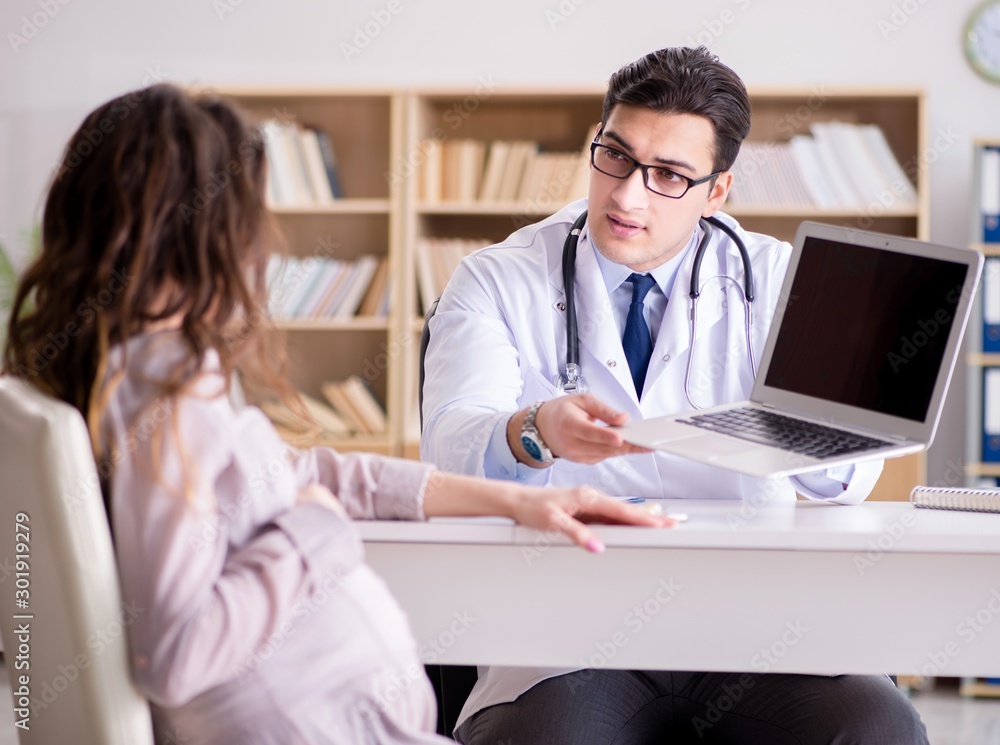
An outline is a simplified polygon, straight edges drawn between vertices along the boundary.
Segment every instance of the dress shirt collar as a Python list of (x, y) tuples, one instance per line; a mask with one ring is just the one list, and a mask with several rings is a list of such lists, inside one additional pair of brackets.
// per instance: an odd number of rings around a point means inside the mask
[[(688, 252), (695, 249), (703, 234), (700, 224), (694, 231), (687, 245), (678, 254), (649, 272), (656, 282), (658, 287), (665, 297), (669, 299), (673, 284), (682, 261)], [(609, 295), (613, 293), (628, 279), (634, 271), (627, 266), (615, 263), (605, 257), (594, 245), (593, 249)], [(585, 225), (580, 237), (580, 242), (589, 242), (589, 235)]]

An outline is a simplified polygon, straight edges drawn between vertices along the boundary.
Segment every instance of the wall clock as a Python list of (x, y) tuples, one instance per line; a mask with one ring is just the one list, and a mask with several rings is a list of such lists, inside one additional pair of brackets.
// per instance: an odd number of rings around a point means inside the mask
[(969, 17), (965, 32), (965, 53), (971, 65), (980, 75), (994, 83), (1000, 84), (1000, 0), (988, 0), (976, 8)]

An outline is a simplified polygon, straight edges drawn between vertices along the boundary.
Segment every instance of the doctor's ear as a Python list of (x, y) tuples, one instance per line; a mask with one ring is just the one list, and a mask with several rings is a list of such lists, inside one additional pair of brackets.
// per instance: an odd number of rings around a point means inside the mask
[(732, 171), (727, 170), (718, 175), (713, 184), (707, 201), (701, 215), (705, 217), (712, 215), (722, 207), (726, 200), (733, 181), (733, 175)]

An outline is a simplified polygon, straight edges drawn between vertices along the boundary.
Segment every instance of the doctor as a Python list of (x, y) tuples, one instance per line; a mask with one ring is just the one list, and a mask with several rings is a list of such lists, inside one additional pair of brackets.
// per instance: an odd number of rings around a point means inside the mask
[[(425, 360), (423, 458), (446, 470), (537, 484), (592, 484), (612, 494), (670, 498), (794, 500), (796, 491), (811, 499), (850, 504), (864, 501), (881, 472), (881, 463), (827, 471), (782, 481), (761, 481), (632, 446), (606, 425), (691, 409), (684, 389), (688, 357), (694, 355), (689, 390), (701, 407), (746, 399), (754, 383), (739, 290), (744, 272), (739, 252), (721, 229), (711, 234), (700, 270), (702, 289), (695, 346), (690, 343), (688, 288), (695, 252), (704, 234), (699, 219), (719, 212), (733, 181), (730, 168), (750, 127), (750, 105), (742, 81), (705, 49), (670, 48), (651, 53), (613, 74), (604, 102), (601, 129), (593, 144), (589, 197), (463, 260), (440, 299)], [(669, 734), (701, 735), (708, 742), (829, 743), (837, 733), (845, 743), (926, 743), (924, 729), (911, 705), (885, 676), (843, 677), (497, 668), (484, 669), (462, 713), (457, 735), (465, 743), (638, 743), (667, 741)], [(733, 219), (720, 213), (718, 217), (740, 232), (748, 250), (756, 283), (751, 342), (760, 351), (775, 312), (791, 246), (766, 236), (742, 231)], [(566, 370), (567, 299), (561, 263), (565, 238), (582, 211), (589, 210), (578, 238), (574, 286), (581, 372), (590, 392), (565, 395), (555, 383)]]

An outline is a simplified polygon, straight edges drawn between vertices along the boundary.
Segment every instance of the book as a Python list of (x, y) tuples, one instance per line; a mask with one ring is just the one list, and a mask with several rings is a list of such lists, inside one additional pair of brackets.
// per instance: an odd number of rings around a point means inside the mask
[(328, 403), (345, 422), (353, 433), (361, 435), (369, 435), (373, 432), (369, 427), (366, 419), (356, 407), (350, 396), (339, 381), (329, 381), (321, 384), (321, 392)]
[(949, 488), (925, 486), (915, 486), (910, 494), (910, 501), (915, 507), (923, 508), (992, 513), (1000, 513), (1000, 489)]
[(507, 164), (512, 142), (503, 140), (495, 140), (490, 143), (486, 163), (478, 197), (480, 202), (491, 202), (496, 201), (502, 178)]
[(336, 318), (348, 318), (355, 315), (378, 267), (378, 258), (369, 254), (363, 254), (354, 261), (346, 287), (346, 292), (333, 307), (327, 309), (326, 316)]
[(368, 289), (363, 298), (357, 314), (359, 316), (370, 316), (377, 317), (384, 316), (383, 309), (386, 305), (385, 298), (388, 292), (389, 268), (387, 257), (381, 257), (374, 275)]
[(985, 262), (981, 283), (982, 313), (983, 328), (982, 335), (982, 351), (991, 353), (1000, 352), (1000, 257), (988, 257)]
[(326, 204), (335, 201), (326, 166), (319, 143), (317, 130), (308, 128), (299, 131), (299, 141), (308, 179), (309, 185), (317, 203)]
[(987, 243), (1000, 241), (1000, 147), (984, 146), (979, 149), (979, 161), (978, 165), (980, 182), (979, 186), (980, 238), (982, 242)]
[(981, 461), (993, 463), (1000, 462), (1000, 367), (988, 367), (983, 370), (983, 391), (982, 450)]
[(424, 159), (420, 167), (419, 176), (419, 197), (422, 202), (430, 204), (436, 204), (442, 202), (442, 185), (443, 151), (442, 141), (438, 139), (426, 139), (421, 142), (420, 150), (424, 155)]
[(357, 375), (352, 375), (340, 383), (341, 388), (349, 398), (354, 408), (364, 421), (367, 429), (373, 434), (382, 434), (386, 432), (388, 424), (385, 411), (365, 380)]
[(305, 410), (315, 423), (315, 426), (301, 416), (289, 409), (283, 402), (275, 400), (263, 402), (260, 407), (263, 411), (274, 424), (286, 431), (306, 435), (315, 435), (317, 427), (324, 433), (335, 436), (345, 436), (351, 433), (344, 420), (329, 406), (311, 397), (300, 392), (299, 396)]
[(322, 157), (328, 180), (331, 193), (334, 199), (339, 199), (343, 197), (343, 193), (340, 179), (338, 166), (332, 141), (328, 134), (321, 130), (314, 130), (315, 135)]

